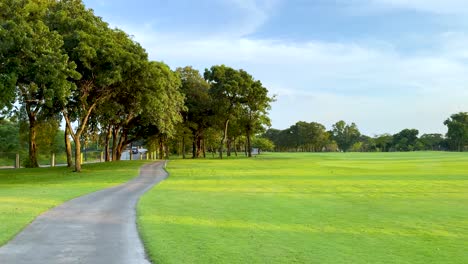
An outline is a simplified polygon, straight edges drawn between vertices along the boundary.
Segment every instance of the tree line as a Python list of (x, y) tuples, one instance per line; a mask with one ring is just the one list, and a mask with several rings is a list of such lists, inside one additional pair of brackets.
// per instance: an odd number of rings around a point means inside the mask
[[(244, 70), (238, 70), (222, 65), (217, 65), (205, 70), (203, 76), (196, 70), (190, 67), (180, 68), (174, 71), (162, 62), (150, 61), (145, 50), (127, 34), (120, 29), (112, 28), (79, 0), (5, 0), (0, 3), (0, 107), (4, 119), (0, 124), (0, 128), (27, 127), (27, 136), (28, 152), (27, 167), (38, 167), (38, 136), (48, 124), (58, 124), (64, 119), (63, 144), (66, 150), (68, 166), (73, 166), (72, 150), (75, 154), (74, 165), (76, 171), (80, 171), (82, 143), (90, 140), (90, 135), (95, 135), (104, 148), (106, 161), (119, 160), (126, 147), (133, 142), (142, 141), (151, 149), (158, 150), (161, 158), (169, 155), (171, 146), (185, 146), (191, 141), (193, 148), (193, 157), (199, 157), (208, 144), (217, 150), (222, 159), (225, 144), (230, 144), (241, 135), (246, 138), (245, 148), (250, 156), (251, 138), (269, 124), (267, 113), (273, 98), (269, 97), (267, 89)], [(48, 144), (40, 143), (43, 148)], [(59, 127), (55, 125), (55, 133)]]
[(452, 115), (443, 123), (448, 127), (448, 132), (444, 135), (437, 133), (419, 135), (418, 129), (405, 129), (395, 134), (384, 134), (371, 137), (362, 134), (355, 123), (348, 124), (344, 121), (339, 121), (333, 125), (331, 130), (326, 130), (325, 126), (319, 123), (313, 122), (306, 122), (300, 121), (286, 129), (282, 130), (274, 129), (269, 129), (261, 136), (273, 142), (275, 151), (321, 152), (326, 151), (334, 151), (379, 152), (402, 151), (433, 150), (441, 150), (464, 151), (468, 150), (468, 113), (464, 112), (460, 112)]

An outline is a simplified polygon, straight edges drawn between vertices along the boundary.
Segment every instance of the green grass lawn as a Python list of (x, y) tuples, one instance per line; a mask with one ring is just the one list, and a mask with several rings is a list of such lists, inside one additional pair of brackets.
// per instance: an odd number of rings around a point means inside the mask
[(20, 231), (36, 217), (43, 212), (70, 199), (95, 191), (120, 184), (138, 176), (140, 167), (147, 161), (133, 161), (131, 162), (103, 163), (83, 165), (82, 173), (73, 173), (72, 170), (64, 167), (31, 169), (21, 169), (17, 170), (11, 169), (0, 170), (0, 246), (5, 243)]
[(169, 163), (170, 178), (154, 188), (141, 199), (138, 209), (140, 230), (151, 259), (156, 263), (468, 263), (468, 153), (412, 152), (405, 153), (265, 154), (253, 159), (211, 160), (176, 160)]

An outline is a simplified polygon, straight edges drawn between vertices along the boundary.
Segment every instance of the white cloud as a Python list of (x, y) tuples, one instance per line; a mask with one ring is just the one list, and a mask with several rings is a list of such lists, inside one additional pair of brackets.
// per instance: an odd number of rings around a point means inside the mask
[(227, 0), (228, 3), (231, 3), (232, 7), (238, 9), (239, 13), (239, 17), (237, 17), (235, 23), (229, 26), (228, 31), (231, 36), (240, 36), (240, 37), (255, 33), (258, 29), (266, 23), (272, 14), (277, 9), (281, 2), (280, 0)]

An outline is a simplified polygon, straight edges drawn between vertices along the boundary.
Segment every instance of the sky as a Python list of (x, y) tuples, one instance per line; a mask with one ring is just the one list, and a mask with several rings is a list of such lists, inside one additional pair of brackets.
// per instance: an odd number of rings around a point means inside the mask
[(195, 0), (84, 0), (85, 4), (112, 26), (123, 29), (146, 49), (151, 60), (163, 61), (172, 68), (190, 65), (202, 71), (214, 65), (224, 64), (237, 69), (244, 69), (263, 83), (276, 98), (270, 113), (273, 128), (284, 129), (299, 121), (318, 122), (329, 128), (337, 121), (355, 122), (362, 133), (372, 136), (385, 133), (396, 133), (406, 128), (417, 128), (421, 133), (440, 133), (445, 134), (447, 130), (443, 123), (451, 114), (468, 111), (468, 1), (464, 0)]

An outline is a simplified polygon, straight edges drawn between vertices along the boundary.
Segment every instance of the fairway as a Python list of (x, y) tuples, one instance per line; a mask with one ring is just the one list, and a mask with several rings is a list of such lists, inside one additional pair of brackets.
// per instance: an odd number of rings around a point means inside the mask
[(154, 188), (141, 199), (138, 210), (140, 230), (150, 257), (155, 263), (468, 263), (468, 153), (422, 152), (407, 153), (341, 153), (319, 154), (264, 154), (254, 159), (206, 160), (176, 160), (169, 163), (170, 178)]
[(148, 161), (133, 161), (131, 162), (120, 162), (93, 164), (84, 165), (82, 173), (75, 173), (69, 168), (61, 167), (51, 168), (7, 170), (0, 170), (0, 245), (4, 244), (33, 220), (36, 216), (49, 209), (75, 197), (120, 184), (138, 176), (140, 167)]

